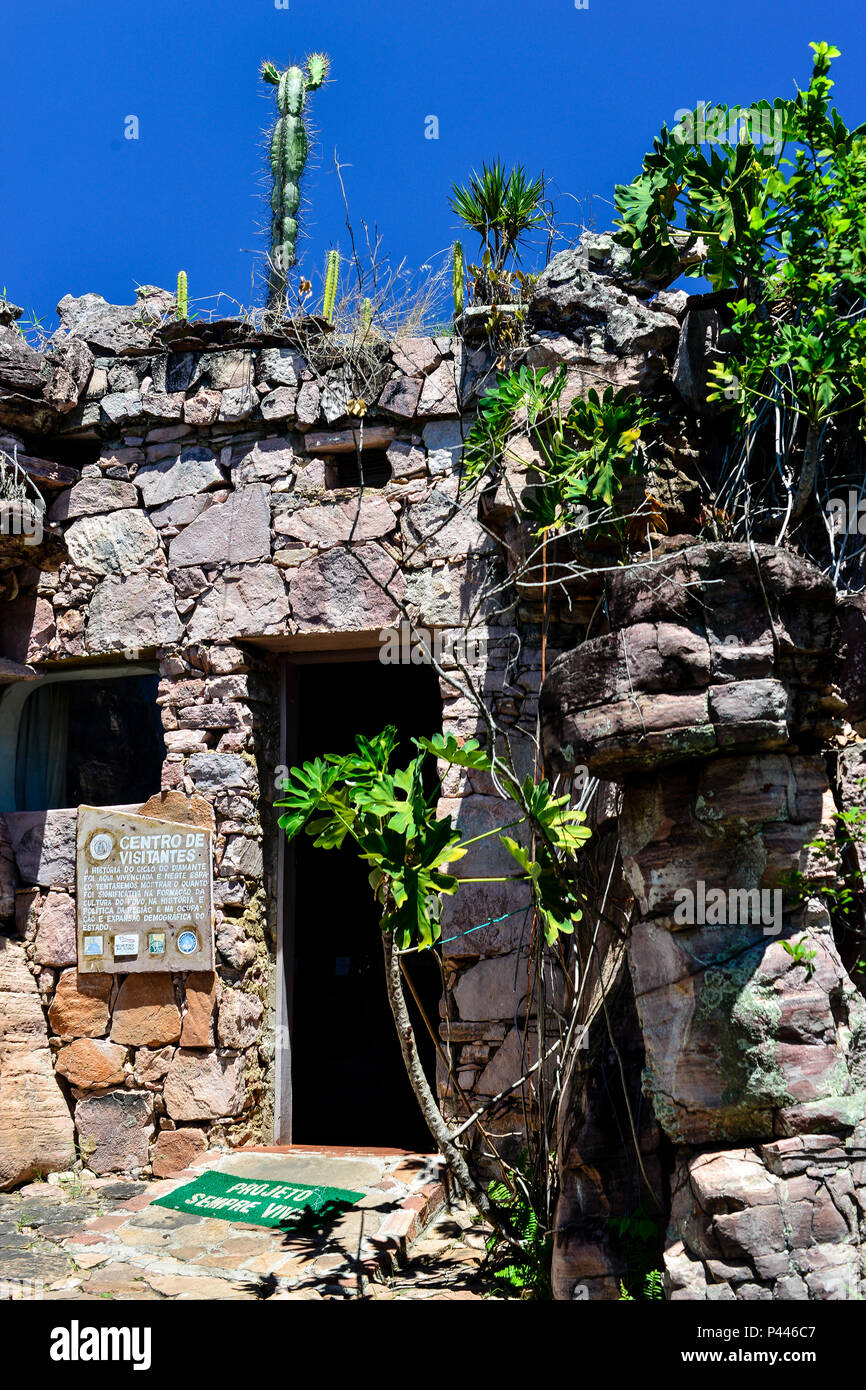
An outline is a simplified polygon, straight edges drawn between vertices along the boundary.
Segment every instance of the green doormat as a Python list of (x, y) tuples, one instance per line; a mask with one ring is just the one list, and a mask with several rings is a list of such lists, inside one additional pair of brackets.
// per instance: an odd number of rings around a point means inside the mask
[(299, 1223), (318, 1226), (352, 1208), (366, 1194), (337, 1188), (242, 1177), (210, 1170), (183, 1186), (154, 1200), (150, 1205), (159, 1205), (186, 1212), (264, 1226), (278, 1227)]

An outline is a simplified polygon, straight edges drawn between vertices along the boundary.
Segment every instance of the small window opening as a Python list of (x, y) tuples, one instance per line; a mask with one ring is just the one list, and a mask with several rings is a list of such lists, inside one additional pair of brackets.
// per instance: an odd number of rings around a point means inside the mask
[[(361, 480), (357, 452), (331, 456), (326, 459), (326, 486), (330, 489), (346, 487), (361, 487)], [(385, 450), (365, 449), (362, 453), (364, 479), (364, 488), (381, 488), (391, 480), (391, 467)]]
[(20, 811), (38, 811), (65, 808), (85, 803), (100, 806), (141, 803), (159, 789), (165, 746), (157, 695), (159, 676), (147, 674), (101, 680), (89, 679), (48, 681), (30, 693), (21, 710), (15, 747), (15, 808)]

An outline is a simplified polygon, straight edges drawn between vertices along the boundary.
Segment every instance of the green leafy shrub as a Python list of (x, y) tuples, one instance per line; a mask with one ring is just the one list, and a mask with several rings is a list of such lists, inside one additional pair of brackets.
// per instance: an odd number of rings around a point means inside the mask
[(493, 1262), (493, 1278), (506, 1284), (524, 1299), (551, 1300), (551, 1268), (553, 1248), (553, 1234), (537, 1214), (530, 1195), (534, 1185), (528, 1155), (524, 1154), (518, 1167), (509, 1177), (509, 1182), (491, 1182), (487, 1195), (507, 1216), (518, 1243), (517, 1250), (513, 1244), (505, 1247), (499, 1238), (493, 1236), (487, 1242), (487, 1251)]
[[(790, 471), (786, 517), (800, 517), (811, 495), (820, 458), (833, 437), (827, 427), (854, 410), (862, 418), (866, 380), (866, 126), (849, 130), (830, 103), (830, 65), (840, 52), (825, 43), (811, 44), (814, 54), (811, 83), (792, 100), (756, 101), (749, 110), (772, 121), (781, 138), (759, 144), (741, 134), (737, 144), (718, 139), (708, 154), (692, 139), (700, 108), (670, 131), (663, 127), (634, 182), (616, 187), (619, 241), (630, 249), (636, 268), (651, 275), (673, 277), (686, 257), (686, 275), (707, 277), (713, 290), (729, 292), (731, 351), (713, 369), (709, 399), (729, 403), (742, 430), (764, 426), (783, 472)], [(792, 411), (801, 422), (797, 486), (777, 427), (779, 410)], [(722, 127), (729, 108), (719, 107)]]
[[(834, 834), (830, 837), (822, 835), (807, 843), (805, 849), (834, 862), (836, 873), (834, 878), (824, 873), (807, 873), (797, 870), (786, 875), (782, 881), (795, 902), (803, 903), (810, 898), (818, 899), (829, 912), (838, 939), (855, 943), (860, 950), (866, 938), (866, 891), (859, 865), (858, 848), (866, 843), (866, 811), (861, 806), (833, 812)], [(815, 970), (811, 962), (817, 953), (808, 949), (803, 939), (793, 943), (783, 942), (784, 948), (796, 963), (804, 963), (809, 979)], [(859, 957), (853, 967), (853, 974), (866, 976), (866, 959)], [(866, 785), (866, 778), (859, 778), (857, 784), (862, 790)]]
[[(500, 159), (489, 165), (483, 163), (481, 174), (473, 172), (466, 188), (453, 184), (450, 206), (464, 224), (477, 233), (481, 243), (480, 265), (470, 264), (467, 268), (472, 301), (476, 305), (493, 306), (485, 327), (501, 349), (518, 342), (525, 313), (522, 309), (506, 313), (500, 306), (516, 306), (528, 302), (537, 277), (525, 274), (520, 268), (521, 252), (528, 234), (545, 223), (544, 196), (545, 184), (543, 175), (535, 179), (529, 178), (523, 166), (517, 165), (507, 172)], [(461, 246), (461, 290), (457, 291), (457, 269), (455, 263), (455, 312), (463, 312)]]
[(509, 441), (518, 431), (528, 435), (537, 452), (539, 483), (524, 494), (523, 513), (533, 524), (538, 537), (579, 529), (590, 533), (601, 520), (615, 530), (617, 499), (627, 478), (638, 473), (638, 444), (645, 429), (656, 421), (639, 398), (609, 386), (601, 397), (592, 388), (585, 399), (575, 398), (564, 416), (559, 403), (567, 380), (566, 368), (534, 370), (524, 366), (512, 372), (498, 375), (495, 387), (480, 400), (478, 417), (467, 436), (463, 457), (463, 485), (467, 487), (498, 471), (507, 458)]
[[(463, 842), (450, 817), (436, 818), (435, 795), (424, 790), (424, 764), (428, 754), (462, 767), (490, 768), (490, 760), (473, 739), (460, 744), (452, 735), (412, 740), (420, 753), (401, 769), (390, 768), (397, 745), (397, 730), (390, 726), (372, 738), (356, 736), (357, 752), (343, 755), (330, 754), (291, 769), (283, 785), (284, 798), (274, 804), (285, 811), (278, 821), (290, 840), (303, 829), (320, 849), (339, 848), (347, 838), (354, 840), (361, 858), (370, 866), (369, 883), (382, 910), (381, 929), (394, 934), (398, 948), (429, 948), (440, 937), (440, 896), (456, 893), (460, 880), (449, 873), (449, 866), (464, 856), (468, 846), (485, 835)], [(536, 783), (530, 777), (508, 788), (524, 812), (513, 825), (529, 821), (536, 832), (530, 849), (496, 829), (485, 834), (497, 834), (520, 868), (514, 877), (530, 885), (547, 940), (552, 943), (560, 933), (570, 933), (581, 912), (573, 871), (573, 854), (590, 835), (583, 812), (569, 809), (568, 797), (552, 798), (547, 780)]]

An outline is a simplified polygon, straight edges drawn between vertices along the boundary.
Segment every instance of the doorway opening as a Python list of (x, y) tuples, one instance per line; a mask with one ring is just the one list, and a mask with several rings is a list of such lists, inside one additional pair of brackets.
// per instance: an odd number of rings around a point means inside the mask
[[(285, 959), (287, 999), (291, 1013), (291, 1134), (293, 1143), (402, 1148), (428, 1153), (434, 1146), (407, 1077), (386, 993), (379, 912), (367, 879), (368, 869), (349, 840), (338, 850), (318, 850), (304, 833), (294, 841), (287, 852)], [(374, 735), (389, 724), (396, 725), (401, 741), (392, 765), (401, 767), (417, 752), (410, 738), (442, 730), (442, 704), (438, 679), (432, 667), (384, 665), (376, 659), (289, 664), (287, 684), (287, 759), (297, 764), (325, 754), (353, 751), (356, 734)], [(409, 957), (412, 982), (433, 1029), (438, 1029), (441, 974), (432, 952), (420, 952)], [(406, 989), (422, 1065), (435, 1090), (435, 1050), (424, 1021)], [(435, 789), (435, 765), (430, 761), (431, 791)]]

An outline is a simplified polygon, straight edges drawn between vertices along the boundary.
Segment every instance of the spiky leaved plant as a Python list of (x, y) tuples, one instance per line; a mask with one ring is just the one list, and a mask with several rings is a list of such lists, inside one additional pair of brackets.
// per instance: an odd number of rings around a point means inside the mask
[(328, 254), (326, 269), (323, 304), (323, 317), (330, 325), (333, 321), (339, 275), (339, 253), (335, 250), (331, 250)]
[(306, 70), (294, 65), (281, 72), (270, 62), (265, 62), (260, 70), (263, 80), (277, 87), (278, 116), (270, 140), (270, 161), (273, 178), (271, 201), (272, 214), (268, 284), (268, 308), (280, 309), (283, 304), (289, 269), (295, 264), (300, 196), (299, 183), (307, 162), (308, 138), (303, 116), (307, 93), (319, 89), (328, 74), (329, 60), (326, 54), (314, 53), (306, 58)]
[(177, 281), (176, 303), (177, 317), (179, 321), (185, 321), (188, 317), (188, 292), (187, 273), (182, 270), (178, 272)]

